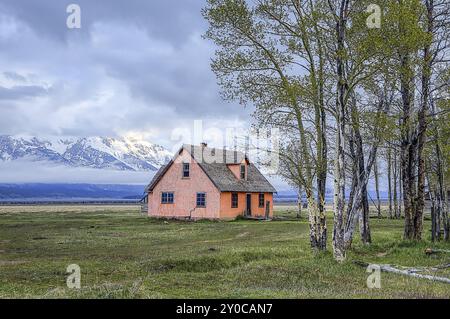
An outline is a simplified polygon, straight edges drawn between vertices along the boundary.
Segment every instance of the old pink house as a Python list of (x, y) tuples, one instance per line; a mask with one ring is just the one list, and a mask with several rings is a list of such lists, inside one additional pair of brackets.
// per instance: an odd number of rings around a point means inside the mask
[(160, 168), (146, 189), (149, 216), (169, 218), (216, 219), (233, 219), (240, 215), (250, 217), (272, 218), (273, 214), (273, 195), (276, 191), (273, 187), (249, 159), (241, 152), (210, 148), (203, 144), (198, 146), (184, 145), (167, 165)]

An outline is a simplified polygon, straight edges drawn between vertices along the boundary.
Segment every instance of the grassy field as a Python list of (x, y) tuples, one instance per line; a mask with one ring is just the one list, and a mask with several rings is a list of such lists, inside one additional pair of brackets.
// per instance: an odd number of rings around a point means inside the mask
[[(330, 241), (328, 253), (315, 254), (309, 249), (307, 220), (302, 220), (212, 222), (208, 221), (188, 222), (154, 220), (139, 215), (137, 207), (123, 206), (116, 207), (76, 206), (17, 207), (0, 207), (0, 298), (7, 298), (450, 298), (450, 285), (386, 273), (381, 274), (381, 289), (368, 289), (366, 285), (366, 269), (355, 264), (355, 260), (373, 263), (387, 263), (409, 267), (434, 266), (450, 262), (449, 254), (426, 256), (424, 251), (427, 247), (450, 249), (448, 244), (433, 244), (428, 241), (429, 220), (425, 225), (427, 241), (416, 243), (402, 241), (403, 221), (371, 219), (371, 225), (374, 244), (365, 248), (357, 239), (346, 263), (338, 264), (333, 261)], [(69, 264), (78, 264), (81, 268), (81, 290), (69, 290), (66, 285), (66, 269)], [(450, 277), (450, 271), (439, 270), (432, 274)], [(288, 219), (290, 211), (284, 207), (278, 214)], [(329, 238), (332, 229), (329, 221)]]

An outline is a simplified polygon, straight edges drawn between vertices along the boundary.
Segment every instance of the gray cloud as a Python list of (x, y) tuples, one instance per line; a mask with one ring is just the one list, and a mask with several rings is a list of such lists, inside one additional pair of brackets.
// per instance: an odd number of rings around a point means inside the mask
[(129, 0), (125, 1), (117, 0), (101, 0), (97, 1), (87, 0), (37, 0), (3, 0), (0, 9), (8, 14), (14, 16), (30, 25), (41, 35), (59, 41), (67, 41), (69, 35), (66, 28), (66, 9), (69, 4), (76, 3), (81, 7), (82, 19), (82, 27), (79, 33), (89, 37), (89, 31), (93, 24), (101, 22), (109, 22), (119, 25), (133, 24), (145, 30), (153, 38), (157, 38), (174, 43), (182, 43), (194, 29), (202, 29), (205, 24), (200, 15), (200, 9), (203, 4), (202, 0), (166, 0), (162, 1)]
[(8, 79), (15, 81), (21, 82), (25, 82), (27, 81), (26, 77), (15, 72), (7, 71), (5, 72), (3, 72), (3, 74), (7, 80)]
[(7, 88), (0, 86), (0, 100), (9, 100), (24, 99), (28, 99), (34, 97), (41, 96), (47, 93), (48, 91), (47, 89), (40, 86), (32, 85), (26, 86), (14, 86), (10, 88)]
[[(4, 0), (0, 5), (0, 63), (8, 67), (0, 78), (0, 105), (2, 134), (14, 134), (105, 135), (117, 135), (140, 131), (152, 141), (171, 147), (170, 135), (174, 128), (192, 128), (194, 119), (204, 119), (209, 126), (248, 125), (250, 111), (236, 104), (226, 103), (220, 99), (215, 78), (209, 66), (214, 47), (200, 37), (207, 27), (200, 14), (204, 1), (194, 0), (145, 1), (141, 0), (116, 1), (104, 1)], [(66, 6), (70, 3), (77, 3), (81, 7), (82, 29), (66, 29)]]

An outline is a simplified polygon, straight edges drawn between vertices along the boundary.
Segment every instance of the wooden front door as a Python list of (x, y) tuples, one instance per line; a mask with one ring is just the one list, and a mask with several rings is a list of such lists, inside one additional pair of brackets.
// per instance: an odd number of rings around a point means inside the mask
[(251, 194), (246, 194), (246, 214), (247, 216), (251, 216)]
[(270, 201), (266, 201), (265, 214), (265, 218), (268, 219), (270, 218)]

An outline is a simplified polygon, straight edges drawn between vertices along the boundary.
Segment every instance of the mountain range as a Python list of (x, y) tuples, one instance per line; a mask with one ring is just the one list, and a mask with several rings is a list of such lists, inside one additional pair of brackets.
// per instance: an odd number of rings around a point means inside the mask
[(128, 138), (122, 137), (118, 138), (94, 136), (95, 137), (45, 137), (0, 135), (0, 162), (10, 162), (19, 160), (23, 160), (35, 162), (44, 162), (48, 164), (56, 164), (71, 167), (83, 167), (124, 171), (155, 171), (162, 165), (169, 161), (172, 156), (170, 152), (161, 146), (145, 141), (134, 138)]

